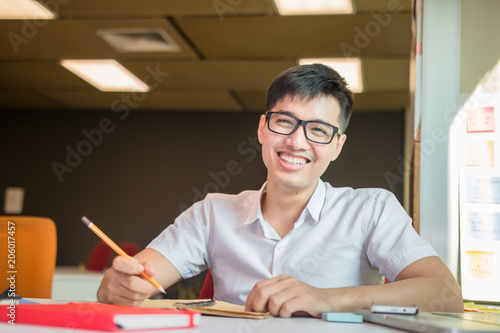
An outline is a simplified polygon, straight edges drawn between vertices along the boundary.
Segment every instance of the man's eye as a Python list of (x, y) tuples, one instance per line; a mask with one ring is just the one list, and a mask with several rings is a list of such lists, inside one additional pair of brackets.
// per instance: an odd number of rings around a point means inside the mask
[(280, 118), (276, 121), (279, 125), (286, 126), (293, 126), (293, 124), (291, 120), (286, 118)]
[(325, 135), (327, 134), (325, 130), (317, 127), (315, 128), (313, 128), (312, 131), (318, 135)]

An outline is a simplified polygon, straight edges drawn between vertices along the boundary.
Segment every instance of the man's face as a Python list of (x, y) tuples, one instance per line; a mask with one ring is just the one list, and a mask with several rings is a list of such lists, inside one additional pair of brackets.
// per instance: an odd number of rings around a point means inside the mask
[[(268, 170), (268, 186), (276, 185), (291, 190), (298, 190), (316, 186), (317, 180), (326, 170), (330, 162), (336, 159), (340, 153), (346, 138), (345, 134), (339, 136), (337, 133), (330, 144), (320, 144), (309, 141), (305, 136), (303, 126), (299, 126), (295, 132), (290, 135), (283, 135), (271, 132), (267, 126), (265, 115), (260, 118), (258, 133), (259, 141), (262, 145), (263, 160)], [(325, 122), (340, 128), (339, 118), (340, 106), (335, 98), (321, 96), (309, 101), (305, 98), (295, 97), (286, 96), (277, 103), (271, 111), (285, 111), (302, 120), (317, 120)]]

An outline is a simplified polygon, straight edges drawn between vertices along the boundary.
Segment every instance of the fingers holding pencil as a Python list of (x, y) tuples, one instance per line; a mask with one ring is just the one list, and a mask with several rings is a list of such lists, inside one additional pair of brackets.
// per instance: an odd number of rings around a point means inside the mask
[(154, 275), (152, 267), (148, 264), (142, 264), (130, 261), (118, 255), (113, 261), (111, 268), (107, 271), (102, 281), (97, 294), (99, 302), (133, 306), (138, 306), (146, 299), (151, 297), (157, 289), (148, 281), (139, 274), (144, 270)]
[(156, 275), (156, 270), (153, 264), (148, 263), (144, 263), (139, 262), (136, 258), (131, 257), (134, 261), (127, 260), (120, 256), (116, 256), (113, 261), (113, 267), (117, 270), (125, 274), (132, 275), (142, 275), (143, 273), (152, 278)]
[(117, 256), (113, 259), (112, 266), (113, 268), (122, 273), (130, 275), (142, 275), (140, 274), (147, 271), (149, 272), (153, 271), (154, 276), (154, 268), (145, 264), (139, 262), (137, 259), (133, 258), (132, 262), (121, 256)]
[[(83, 216), (81, 220), (82, 222), (98, 236), (120, 256), (132, 262), (136, 262), (134, 258), (131, 257), (127, 254), (114, 242), (96, 226), (87, 217)], [(166, 294), (164, 288), (154, 279), (146, 272), (145, 273), (144, 268), (137, 274), (140, 274), (162, 293)]]

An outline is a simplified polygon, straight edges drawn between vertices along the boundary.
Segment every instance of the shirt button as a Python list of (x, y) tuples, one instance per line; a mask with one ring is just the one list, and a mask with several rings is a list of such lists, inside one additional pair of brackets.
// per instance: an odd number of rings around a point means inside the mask
[(280, 252), (282, 252), (283, 248), (281, 245), (277, 247), (277, 251)]

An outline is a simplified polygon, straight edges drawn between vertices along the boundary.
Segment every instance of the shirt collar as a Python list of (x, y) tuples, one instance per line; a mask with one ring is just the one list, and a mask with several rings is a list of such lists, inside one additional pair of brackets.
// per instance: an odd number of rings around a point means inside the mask
[(263, 217), (261, 207), (261, 203), (262, 195), (266, 192), (267, 188), (267, 182), (265, 182), (259, 191), (255, 192), (248, 200), (250, 201), (249, 204), (249, 212), (244, 222), (242, 223), (245, 225), (249, 225), (253, 223), (259, 219), (263, 219)]
[[(315, 223), (318, 223), (325, 200), (326, 192), (326, 187), (324, 183), (321, 179), (318, 179), (318, 184), (305, 209), (309, 212), (310, 216), (313, 218)], [(249, 213), (243, 224), (248, 225), (253, 223), (259, 219), (263, 219), (261, 204), (262, 195), (266, 192), (267, 188), (267, 183), (264, 183), (260, 190), (255, 193), (255, 197), (252, 197), (250, 205)]]
[(314, 220), (315, 223), (318, 223), (324, 205), (326, 193), (326, 187), (324, 183), (321, 179), (318, 179), (318, 184), (306, 207), (306, 209)]

